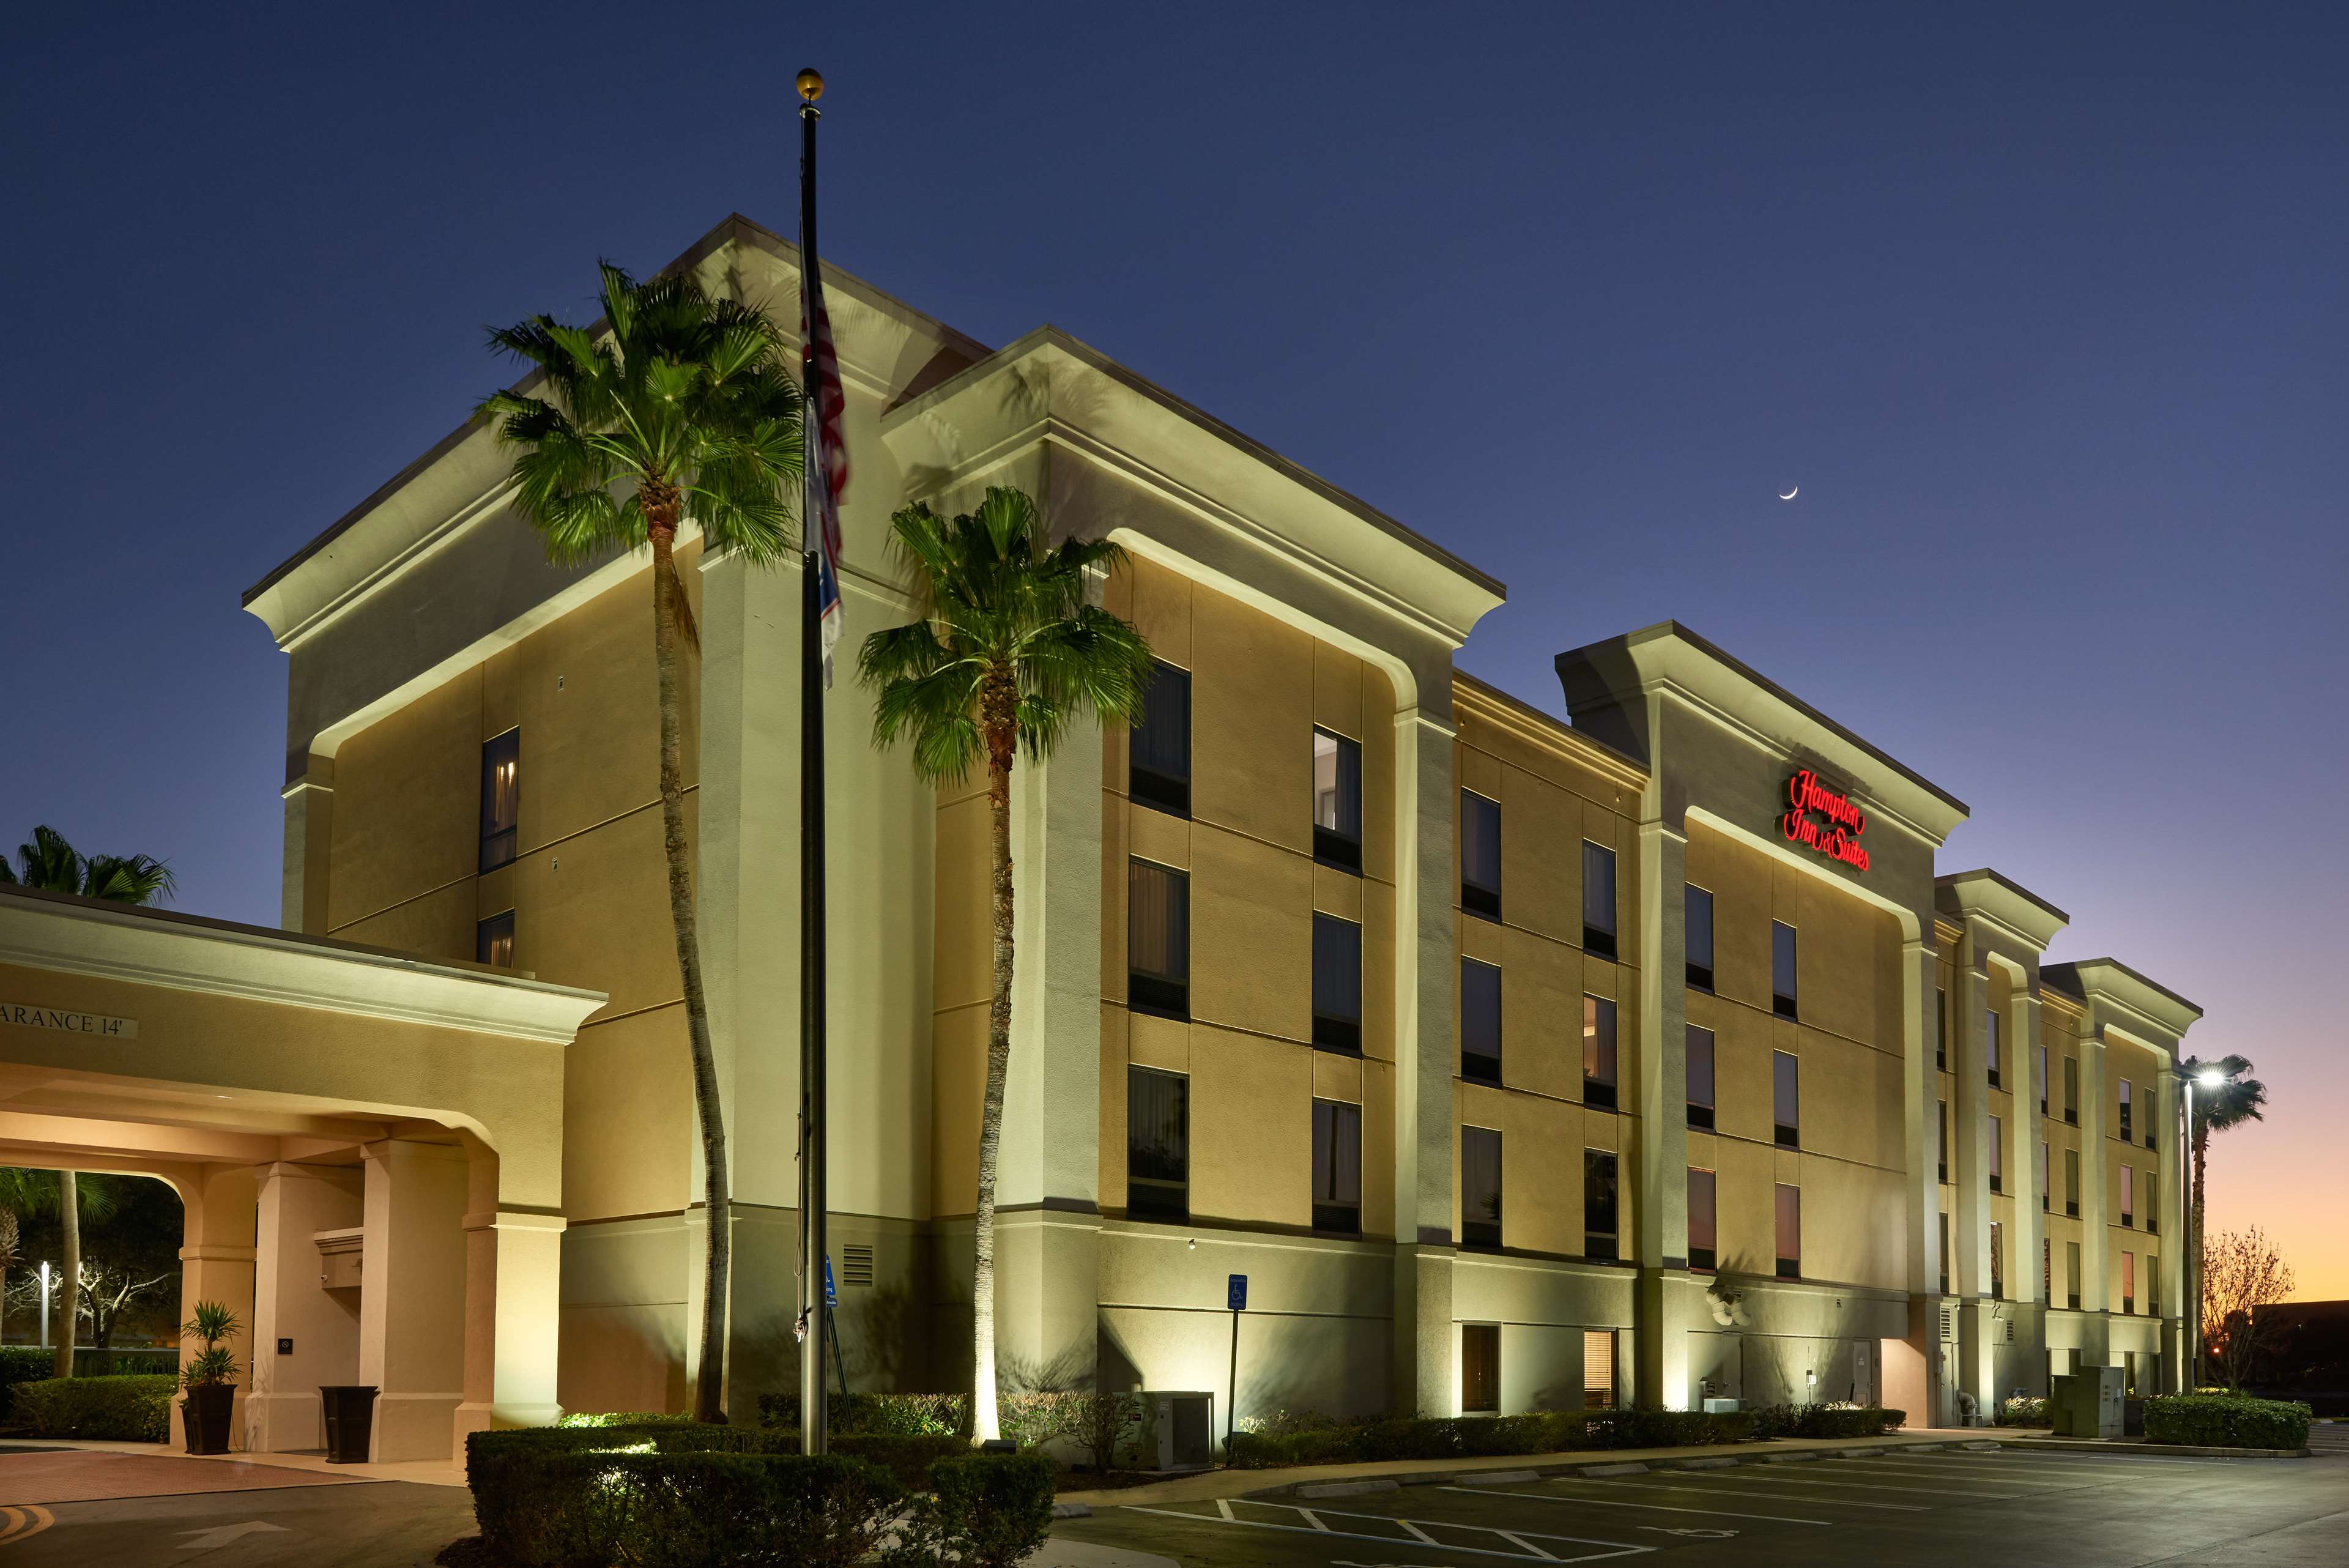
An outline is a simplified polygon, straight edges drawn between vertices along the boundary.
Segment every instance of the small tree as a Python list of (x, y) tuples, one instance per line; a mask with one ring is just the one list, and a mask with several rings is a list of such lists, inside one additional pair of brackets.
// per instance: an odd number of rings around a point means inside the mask
[(2222, 1233), (2209, 1240), (2202, 1281), (2202, 1316), (2206, 1355), (2230, 1389), (2239, 1389), (2251, 1374), (2267, 1328), (2258, 1318), (2256, 1309), (2285, 1300), (2296, 1285), (2293, 1272), (2271, 1241), (2255, 1226), (2242, 1231)]
[(132, 1309), (146, 1293), (180, 1281), (176, 1271), (144, 1279), (128, 1267), (84, 1260), (79, 1272), (78, 1315), (89, 1324), (90, 1344), (99, 1350), (109, 1349), (123, 1314)]

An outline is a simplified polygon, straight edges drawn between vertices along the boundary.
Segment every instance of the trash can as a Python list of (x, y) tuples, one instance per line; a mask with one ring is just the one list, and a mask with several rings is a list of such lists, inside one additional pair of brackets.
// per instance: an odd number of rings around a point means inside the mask
[(372, 1407), (379, 1390), (374, 1386), (320, 1386), (328, 1462), (338, 1464), (367, 1462), (370, 1456)]

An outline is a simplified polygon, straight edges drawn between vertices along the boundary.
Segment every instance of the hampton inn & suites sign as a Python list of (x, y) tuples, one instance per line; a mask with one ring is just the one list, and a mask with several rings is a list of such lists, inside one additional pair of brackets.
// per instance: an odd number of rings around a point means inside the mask
[(0, 1000), (0, 1024), (65, 1032), (121, 1039), (137, 1038), (138, 1020), (52, 1008), (25, 1005)]
[(1786, 839), (1864, 872), (1869, 867), (1869, 853), (1859, 842), (1868, 820), (1846, 794), (1834, 793), (1821, 784), (1813, 771), (1804, 768), (1794, 773), (1787, 784), (1788, 808), (1779, 819), (1780, 831)]

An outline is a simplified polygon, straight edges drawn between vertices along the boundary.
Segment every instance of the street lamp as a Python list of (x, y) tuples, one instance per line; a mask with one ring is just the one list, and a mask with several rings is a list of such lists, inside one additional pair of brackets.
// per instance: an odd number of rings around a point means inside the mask
[(2185, 1392), (2190, 1394), (2202, 1385), (2203, 1360), (2202, 1308), (2203, 1241), (2200, 1216), (2194, 1204), (2192, 1161), (2195, 1134), (2194, 1094), (2197, 1087), (2212, 1094), (2227, 1083), (2227, 1075), (2215, 1065), (2206, 1064), (2190, 1076), (2184, 1074), (2185, 1135), (2178, 1161), (2183, 1195), (2182, 1207), (2190, 1241), (2189, 1255), (2190, 1277), (2187, 1284), (2190, 1382)]

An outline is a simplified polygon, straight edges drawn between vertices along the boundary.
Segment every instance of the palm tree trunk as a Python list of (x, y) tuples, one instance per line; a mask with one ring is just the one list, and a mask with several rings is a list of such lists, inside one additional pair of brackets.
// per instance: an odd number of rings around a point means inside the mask
[(699, 961), (695, 896), (684, 822), (681, 758), (681, 700), (677, 606), (684, 599), (672, 553), (673, 527), (648, 527), (654, 559), (653, 580), (659, 720), (659, 783), (670, 907), (681, 980), (705, 1167), (707, 1235), (703, 1308), (695, 1398), (696, 1419), (722, 1425), (727, 1419), (723, 1400), (730, 1257), (730, 1197), (727, 1139)]
[(974, 1441), (999, 1437), (996, 1358), (994, 1251), (997, 1179), (1009, 1053), (1014, 963), (1014, 889), (1009, 826), (1009, 787), (1016, 740), (1016, 690), (1009, 671), (996, 671), (988, 678), (981, 695), (982, 722), (989, 756), (988, 796), (991, 834), (993, 981), (974, 1220), (974, 1374), (972, 1414)]
[(73, 1353), (78, 1316), (81, 1245), (77, 1177), (73, 1171), (58, 1172), (58, 1209), (62, 1236), (62, 1268), (63, 1326), (58, 1337), (54, 1366), (54, 1376), (64, 1379), (73, 1376)]
[(2195, 1327), (2194, 1342), (2189, 1349), (2192, 1373), (2199, 1385), (2204, 1357), (2203, 1337), (2208, 1328), (2202, 1320), (2201, 1299), (2206, 1257), (2204, 1250), (2204, 1183), (2206, 1171), (2209, 1128), (2207, 1120), (2196, 1127), (2193, 1134), (2193, 1185), (2189, 1221), (2194, 1298), (2189, 1306)]
[(8, 1267), (15, 1262), (21, 1236), (19, 1217), (14, 1209), (0, 1205), (0, 1344), (5, 1344), (5, 1280)]

